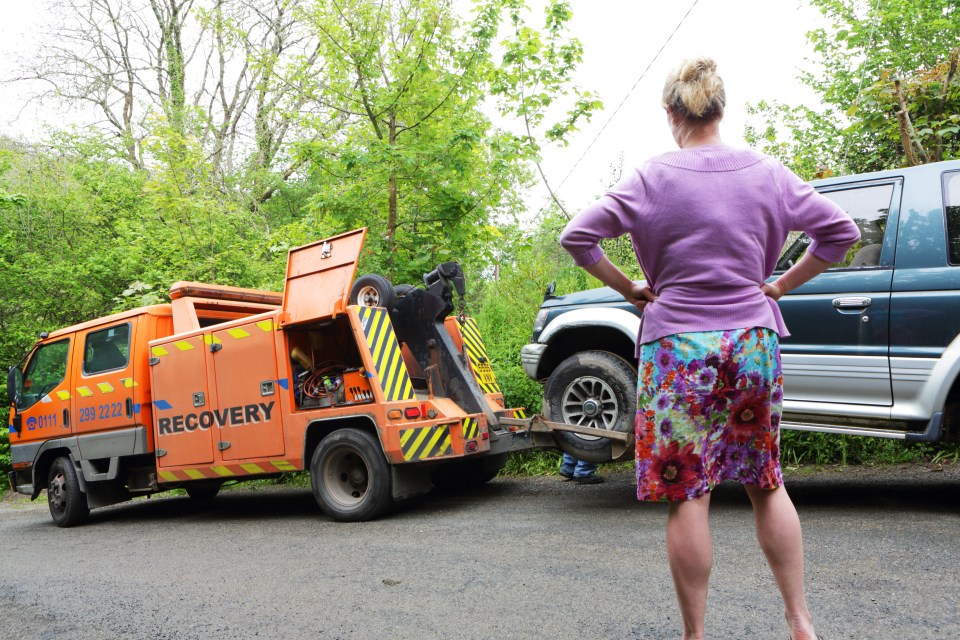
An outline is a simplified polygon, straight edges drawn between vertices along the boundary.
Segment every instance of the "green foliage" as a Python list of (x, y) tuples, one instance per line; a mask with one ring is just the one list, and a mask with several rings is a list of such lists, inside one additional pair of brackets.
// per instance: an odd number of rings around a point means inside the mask
[(557, 474), (560, 466), (561, 452), (553, 450), (531, 450), (512, 454), (508, 459), (507, 463), (500, 475), (511, 476), (536, 476)]
[(886, 464), (912, 462), (931, 459), (938, 456), (949, 456), (951, 451), (955, 453), (958, 448), (954, 445), (933, 445), (925, 443), (906, 443), (896, 440), (858, 436), (847, 436), (810, 432), (783, 430), (781, 434), (781, 457), (783, 465), (818, 464)]
[(485, 278), (467, 285), (473, 291), (470, 312), (475, 316), (485, 341), (497, 379), (504, 392), (507, 406), (524, 407), (530, 412), (540, 412), (543, 390), (540, 384), (529, 379), (522, 370), (519, 358), (520, 348), (529, 341), (533, 325), (546, 289), (551, 282), (556, 282), (558, 292), (577, 291), (589, 287), (585, 271), (575, 267), (567, 254), (557, 242), (566, 219), (555, 213), (548, 213), (529, 230), (525, 231), (516, 226), (503, 228), (495, 260), (488, 267)]
[(491, 30), (477, 26), (464, 30), (449, 4), (430, 0), (351, 0), (345, 4), (316, 0), (304, 10), (304, 21), (319, 40), (326, 71), (311, 89), (335, 115), (337, 135), (324, 137), (319, 124), (315, 139), (302, 147), (316, 191), (307, 204), (307, 213), (316, 227), (340, 231), (366, 225), (369, 229), (362, 271), (382, 273), (396, 282), (414, 282), (440, 262), (454, 260), (479, 263), (487, 261), (486, 249), (496, 235), (493, 216), (510, 219), (523, 208), (517, 194), (528, 178), (513, 137), (495, 129), (480, 107), (486, 95), (485, 67), (489, 63)]
[(816, 54), (815, 67), (802, 73), (800, 80), (815, 90), (825, 104), (822, 111), (774, 102), (760, 102), (749, 110), (761, 123), (749, 125), (746, 132), (749, 143), (781, 159), (804, 177), (872, 171), (960, 156), (960, 79), (957, 74), (955, 50), (960, 32), (960, 13), (955, 2), (929, 2), (925, 0), (810, 0), (823, 14), (828, 25), (807, 34)]
[[(540, 30), (530, 27), (525, 18), (527, 7), (524, 0), (506, 0), (499, 3), (508, 14), (510, 34), (501, 44), (503, 53), (500, 63), (490, 68), (491, 94), (498, 98), (498, 103), (502, 116), (517, 116), (524, 124), (522, 151), (527, 157), (538, 158), (540, 149), (536, 132), (544, 129), (543, 135), (548, 141), (565, 144), (569, 135), (576, 131), (580, 120), (588, 118), (603, 105), (595, 94), (572, 85), (571, 78), (578, 64), (582, 61), (583, 47), (579, 39), (568, 37), (567, 24), (572, 16), (571, 3), (565, 0), (550, 0), (544, 10), (544, 27)], [(573, 97), (573, 104), (558, 122), (546, 122), (547, 114), (555, 110), (557, 101), (570, 93)]]

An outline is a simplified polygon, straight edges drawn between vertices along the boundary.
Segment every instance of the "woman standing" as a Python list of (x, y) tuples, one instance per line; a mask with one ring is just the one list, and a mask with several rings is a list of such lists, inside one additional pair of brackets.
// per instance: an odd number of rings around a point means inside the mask
[[(783, 395), (778, 336), (789, 336), (775, 300), (842, 259), (859, 237), (858, 229), (846, 213), (775, 160), (753, 151), (726, 147), (718, 135), (726, 98), (712, 58), (685, 61), (666, 81), (663, 98), (668, 124), (680, 150), (655, 157), (636, 169), (566, 226), (560, 241), (580, 266), (645, 311), (637, 348), (639, 366), (636, 460), (638, 500), (670, 501), (667, 529), (667, 552), (682, 616), (684, 640), (703, 638), (708, 581), (712, 563), (712, 544), (708, 520), (710, 490), (724, 479), (742, 482), (754, 507), (757, 536), (782, 594), (791, 640), (816, 639), (805, 597), (802, 538), (798, 515), (783, 485), (779, 461), (779, 426)], [(603, 255), (599, 240), (629, 234), (648, 286), (636, 285)], [(803, 231), (813, 240), (805, 256), (772, 284), (766, 284), (790, 231)]]

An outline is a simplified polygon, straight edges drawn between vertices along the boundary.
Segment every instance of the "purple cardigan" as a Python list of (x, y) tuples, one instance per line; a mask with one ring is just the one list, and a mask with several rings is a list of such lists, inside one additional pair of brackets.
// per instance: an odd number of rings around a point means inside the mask
[(638, 345), (675, 333), (761, 327), (771, 328), (784, 337), (789, 335), (777, 304), (762, 293), (760, 286), (772, 273), (790, 231), (804, 231), (813, 241), (807, 250), (822, 259), (838, 263), (860, 236), (857, 226), (845, 212), (774, 159), (753, 151), (721, 146), (702, 146), (656, 156), (631, 172), (603, 197), (577, 215), (564, 229), (560, 241), (579, 267), (594, 264), (604, 255), (598, 241), (629, 233), (641, 268), (658, 299), (646, 307)]

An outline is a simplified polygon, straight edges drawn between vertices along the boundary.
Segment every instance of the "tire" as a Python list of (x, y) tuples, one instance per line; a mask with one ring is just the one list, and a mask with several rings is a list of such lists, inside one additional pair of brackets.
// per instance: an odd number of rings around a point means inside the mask
[[(544, 400), (544, 416), (551, 421), (632, 433), (635, 423), (637, 372), (627, 361), (611, 353), (602, 351), (585, 351), (569, 357), (558, 366), (549, 378), (545, 387)], [(610, 462), (613, 456), (610, 439), (556, 431), (555, 436), (561, 449), (579, 459), (591, 462)]]
[(85, 494), (81, 490), (76, 470), (69, 457), (60, 457), (53, 462), (48, 475), (48, 504), (53, 522), (59, 527), (69, 527), (81, 524), (87, 520), (89, 515), (89, 509)]
[(394, 289), (391, 282), (385, 277), (374, 274), (367, 274), (356, 279), (350, 291), (349, 304), (358, 304), (365, 307), (373, 307), (392, 308), (395, 302)]
[(331, 433), (322, 440), (313, 454), (310, 469), (313, 494), (322, 511), (337, 521), (357, 522), (374, 519), (385, 513), (393, 506), (390, 469), (379, 443), (372, 435), (354, 428), (345, 428)]
[(402, 284), (394, 286), (394, 293), (396, 298), (403, 297), (411, 291), (416, 289), (416, 285), (406, 284)]
[(198, 501), (205, 501), (210, 500), (217, 496), (222, 485), (218, 482), (192, 482), (185, 485), (184, 488), (191, 500)]
[(436, 488), (443, 490), (471, 489), (479, 487), (493, 479), (505, 467), (507, 460), (507, 454), (497, 454), (448, 462), (437, 466), (431, 475), (431, 481)]

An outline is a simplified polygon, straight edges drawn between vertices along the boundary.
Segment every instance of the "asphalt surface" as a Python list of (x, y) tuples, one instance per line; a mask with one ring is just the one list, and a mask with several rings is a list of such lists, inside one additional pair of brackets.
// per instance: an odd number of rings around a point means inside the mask
[[(665, 506), (635, 503), (631, 473), (608, 474), (603, 485), (581, 486), (555, 478), (497, 479), (475, 492), (432, 494), (375, 523), (340, 524), (320, 514), (309, 491), (297, 488), (233, 489), (202, 506), (183, 496), (142, 500), (93, 511), (90, 524), (70, 530), (53, 527), (44, 501), (6, 500), (0, 507), (0, 531), (6, 546), (0, 557), (0, 638), (172, 638), (678, 638), (679, 622), (663, 545)], [(831, 470), (788, 475), (788, 486), (800, 512), (805, 534), (809, 601), (824, 639), (960, 638), (960, 466)], [(712, 511), (715, 558), (707, 620), (710, 638), (787, 638), (776, 588), (754, 539), (750, 507), (741, 487), (724, 485), (714, 493)]]

